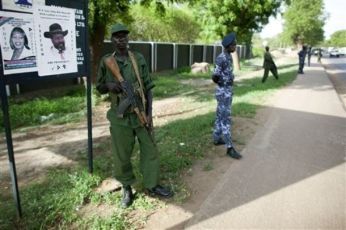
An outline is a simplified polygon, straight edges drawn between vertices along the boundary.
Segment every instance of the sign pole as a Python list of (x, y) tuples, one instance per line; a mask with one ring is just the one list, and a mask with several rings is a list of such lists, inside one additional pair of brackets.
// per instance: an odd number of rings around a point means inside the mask
[[(92, 128), (92, 88), (90, 72), (90, 64), (88, 65), (87, 63), (86, 67), (87, 77), (87, 110), (88, 136), (88, 159), (89, 173), (93, 173), (93, 157)], [(86, 19), (88, 19), (88, 0), (84, 0), (84, 11), (86, 15)], [(89, 35), (87, 30), (85, 38), (85, 41), (86, 47), (89, 47), (89, 43), (88, 41)], [(89, 53), (90, 52), (86, 52), (85, 56), (86, 60), (90, 60)], [(88, 23), (85, 24), (88, 25)]]
[(10, 172), (13, 194), (16, 205), (17, 210), (17, 214), (21, 219), (22, 215), (22, 212), (20, 199), (18, 186), (16, 168), (14, 155), (12, 138), (10, 122), (9, 115), (8, 106), (8, 102), (6, 92), (3, 73), (0, 76), (0, 88), (1, 100), (3, 115), (6, 138), (8, 153)]

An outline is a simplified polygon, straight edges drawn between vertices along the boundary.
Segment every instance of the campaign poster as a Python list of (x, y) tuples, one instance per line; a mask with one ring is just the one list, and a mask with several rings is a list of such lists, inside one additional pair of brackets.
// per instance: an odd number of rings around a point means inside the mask
[(6, 12), (0, 11), (0, 41), (2, 58), (3, 68), (4, 75), (37, 71), (37, 65), (35, 41), (34, 31), (33, 16), (32, 14), (18, 13)]
[(2, 0), (2, 5), (3, 9), (7, 10), (11, 10), (23, 12), (28, 12), (32, 13), (33, 11), (33, 6), (38, 5), (45, 5), (45, 0)]
[(38, 75), (41, 76), (56, 75), (77, 72), (77, 59), (76, 38), (75, 11), (74, 9), (52, 6), (35, 6), (33, 13), (35, 24), (34, 23), (38, 68)]

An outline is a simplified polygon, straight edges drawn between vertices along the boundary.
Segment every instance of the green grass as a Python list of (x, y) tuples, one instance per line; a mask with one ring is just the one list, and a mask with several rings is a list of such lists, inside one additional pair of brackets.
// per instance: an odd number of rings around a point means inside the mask
[[(21, 188), (21, 196), (24, 215), (21, 220), (16, 219), (15, 206), (11, 195), (0, 192), (0, 229), (47, 229), (51, 228), (58, 229), (135, 229), (143, 225), (152, 211), (165, 204), (163, 201), (152, 199), (142, 193), (143, 189), (138, 164), (138, 144), (135, 148), (133, 160), (138, 181), (135, 186), (138, 193), (133, 206), (125, 210), (119, 208), (122, 193), (118, 192), (101, 195), (96, 193), (93, 189), (104, 179), (112, 176), (113, 161), (109, 146), (109, 139), (94, 146), (94, 174), (90, 175), (86, 170), (86, 152), (78, 152), (77, 165), (70, 168), (51, 168), (43, 181)], [(161, 177), (163, 184), (171, 186), (175, 193), (174, 202), (181, 203), (189, 196), (189, 192), (181, 181), (181, 173), (190, 168), (196, 160), (203, 159), (210, 148), (212, 128), (215, 114), (213, 110), (215, 106), (215, 100), (213, 96), (213, 89), (200, 89), (180, 84), (181, 79), (206, 78), (207, 74), (201, 76), (182, 73), (177, 73), (173, 75), (161, 75), (155, 77), (156, 89), (163, 90), (161, 96), (176, 95), (174, 89), (198, 102), (203, 103), (211, 108), (210, 112), (185, 119), (176, 120), (155, 130), (155, 135), (159, 151), (161, 155)], [(296, 67), (287, 67), (280, 70), (280, 79), (277, 81), (270, 76), (265, 84), (260, 83), (262, 75), (253, 79), (241, 81), (234, 86), (234, 97), (232, 109), (233, 116), (253, 117), (261, 103), (277, 89), (293, 81), (296, 75)], [(115, 208), (111, 216), (102, 216), (100, 211), (97, 215), (89, 216), (83, 216), (77, 211), (87, 204), (93, 204), (96, 208), (105, 204)], [(216, 166), (207, 161), (202, 169), (206, 171), (211, 170)]]
[[(17, 95), (19, 96), (9, 98), (9, 111), (11, 128), (16, 129), (22, 127), (26, 127), (50, 123), (53, 124), (64, 124), (64, 123), (80, 121), (86, 114), (86, 99), (85, 88), (80, 85), (78, 86), (70, 86), (65, 88), (53, 89), (49, 91), (40, 91), (29, 94)], [(0, 113), (0, 131), (4, 130), (3, 117), (3, 113)], [(98, 99), (93, 94), (93, 102), (96, 103)]]
[(137, 210), (151, 211), (158, 206), (158, 201), (152, 200), (143, 194), (139, 194), (131, 208), (124, 210), (116, 207), (112, 215), (104, 218), (100, 215), (93, 216), (85, 218), (77, 212), (84, 205), (93, 203), (96, 207), (102, 204), (106, 204), (119, 207), (121, 197), (121, 193), (106, 194), (101, 196), (93, 190), (105, 177), (101, 175), (108, 175), (111, 165), (110, 163), (105, 161), (105, 158), (110, 158), (110, 155), (95, 158), (95, 174), (88, 174), (82, 164), (73, 168), (57, 168), (49, 170), (44, 181), (21, 189), (21, 199), (23, 210), (23, 217), (20, 221), (16, 217), (14, 205), (10, 196), (1, 197), (1, 205), (0, 210), (1, 214), (0, 223), (0, 229), (12, 229), (13, 224), (17, 229), (69, 229), (72, 225), (80, 229), (134, 229), (133, 223), (144, 222), (145, 216), (135, 220), (131, 220), (131, 212), (136, 209)]
[(192, 87), (187, 85), (183, 85), (179, 82), (179, 78), (177, 78), (173, 76), (158, 76), (158, 75), (154, 77), (153, 78), (155, 82), (155, 88), (153, 89), (153, 93), (156, 99), (167, 98), (173, 96), (175, 96), (192, 89)]

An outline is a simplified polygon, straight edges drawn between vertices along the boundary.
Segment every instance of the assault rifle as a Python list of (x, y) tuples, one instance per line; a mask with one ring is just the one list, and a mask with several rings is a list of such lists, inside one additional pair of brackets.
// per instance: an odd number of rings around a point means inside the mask
[(126, 98), (118, 107), (117, 112), (117, 116), (122, 118), (126, 109), (130, 106), (132, 106), (136, 115), (137, 115), (142, 126), (149, 128), (149, 125), (146, 116), (145, 111), (141, 110), (138, 102), (136, 99), (135, 92), (131, 83), (125, 80), (122, 76), (120, 72), (119, 67), (114, 57), (115, 56), (110, 56), (106, 58), (105, 59), (105, 63), (113, 75), (116, 79), (116, 80), (120, 82), (123, 92), (126, 97)]

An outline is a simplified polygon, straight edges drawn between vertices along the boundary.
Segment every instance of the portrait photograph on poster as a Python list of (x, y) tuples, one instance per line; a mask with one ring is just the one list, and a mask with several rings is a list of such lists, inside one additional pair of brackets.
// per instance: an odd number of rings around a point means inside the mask
[(38, 67), (38, 75), (43, 76), (78, 72), (77, 71), (77, 59), (75, 14), (75, 10), (67, 8), (50, 6), (39, 6), (34, 8), (33, 14), (35, 22), (35, 33)]
[(0, 41), (3, 67), (4, 75), (20, 73), (37, 71), (37, 66), (36, 53), (34, 31), (33, 16), (32, 14), (18, 13), (12, 13), (0, 11)]
[(45, 5), (45, 0), (2, 0), (2, 5), (3, 9), (7, 10), (11, 10), (24, 12), (28, 12), (32, 13), (33, 11), (33, 7), (36, 5)]

